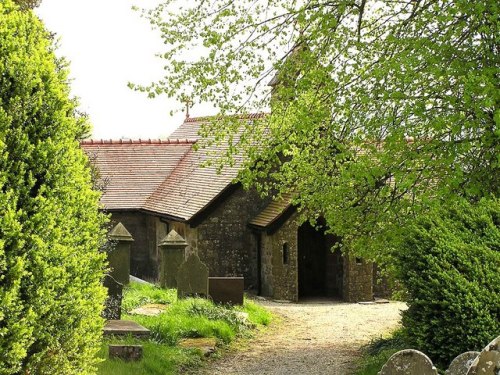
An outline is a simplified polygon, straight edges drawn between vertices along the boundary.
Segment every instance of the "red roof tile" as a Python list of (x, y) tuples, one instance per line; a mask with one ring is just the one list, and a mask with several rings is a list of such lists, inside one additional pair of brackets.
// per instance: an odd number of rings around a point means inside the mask
[(81, 146), (98, 168), (101, 181), (105, 186), (105, 190), (100, 202), (108, 209), (141, 209), (147, 199), (170, 174), (180, 160), (192, 147), (193, 141), (152, 141), (82, 141)]
[[(236, 157), (236, 164), (231, 167), (224, 167), (219, 174), (215, 166), (204, 167), (203, 164), (208, 160), (215, 157), (211, 153), (215, 151), (226, 151), (226, 145), (196, 151), (192, 146), (199, 137), (198, 131), (202, 124), (214, 118), (212, 117), (201, 118), (189, 118), (166, 140), (117, 140), (83, 141), (81, 145), (100, 170), (101, 179), (108, 182), (101, 201), (106, 208), (112, 210), (125, 210), (134, 209), (148, 211), (182, 220), (188, 220), (206, 207), (226, 189), (230, 186), (237, 175), (242, 161), (242, 157)], [(262, 118), (263, 114), (241, 116), (243, 120)]]

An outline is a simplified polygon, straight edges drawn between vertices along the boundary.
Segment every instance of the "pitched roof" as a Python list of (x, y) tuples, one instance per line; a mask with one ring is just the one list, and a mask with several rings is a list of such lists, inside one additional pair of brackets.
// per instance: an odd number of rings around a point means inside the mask
[[(101, 179), (108, 182), (101, 201), (107, 210), (141, 210), (151, 212), (181, 220), (188, 220), (208, 206), (231, 185), (237, 175), (243, 159), (236, 155), (234, 166), (226, 166), (219, 172), (215, 166), (204, 166), (208, 160), (216, 158), (216, 153), (227, 151), (227, 145), (213, 146), (197, 151), (193, 146), (199, 137), (198, 132), (202, 125), (215, 117), (201, 117), (199, 118), (188, 118), (167, 140), (141, 141), (83, 141), (82, 147), (94, 161), (100, 171)], [(238, 117), (245, 120), (250, 120), (263, 117), (263, 113)], [(173, 139), (179, 137), (185, 140)]]
[(103, 140), (97, 141), (82, 141), (81, 146), (99, 170), (100, 182), (104, 187), (104, 193), (100, 201), (106, 209), (141, 209), (148, 198), (169, 175), (173, 171), (180, 160), (192, 147), (194, 141), (184, 140), (157, 140), (119, 141)]
[[(218, 116), (206, 116), (204, 117), (189, 117), (185, 119), (183, 124), (172, 133), (168, 138), (175, 139), (182, 139), (186, 138), (191, 139), (199, 139), (200, 137), (199, 131), (203, 125), (212, 121), (217, 120)], [(254, 120), (263, 118), (268, 114), (264, 113), (253, 113), (249, 114), (236, 115), (236, 118), (240, 120)]]
[(292, 194), (283, 194), (281, 198), (274, 200), (267, 206), (256, 216), (248, 224), (255, 227), (263, 228), (261, 229), (267, 228), (278, 222), (281, 217), (291, 208), (293, 207), (292, 202)]

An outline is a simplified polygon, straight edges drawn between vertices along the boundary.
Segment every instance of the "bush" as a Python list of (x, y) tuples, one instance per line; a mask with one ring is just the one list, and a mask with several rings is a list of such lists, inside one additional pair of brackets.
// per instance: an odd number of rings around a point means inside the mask
[(407, 232), (397, 258), (400, 279), (407, 289), (409, 309), (403, 313), (403, 324), (413, 345), (431, 357), (436, 364), (445, 368), (455, 356), (467, 350), (480, 350), (500, 333), (500, 203), (498, 199), (484, 199), (476, 204), (470, 204), (464, 201), (460, 201), (435, 209), (428, 215), (419, 219)]
[(106, 257), (98, 252), (104, 238), (103, 225), (106, 217), (98, 212), (98, 193), (92, 191), (92, 181), (87, 159), (80, 149), (78, 140), (88, 131), (85, 118), (77, 116), (76, 103), (69, 99), (66, 70), (54, 56), (49, 34), (31, 10), (22, 11), (10, 0), (0, 0), (0, 374), (91, 374), (95, 366), (95, 355), (100, 346), (100, 336), (103, 322), (100, 315), (105, 294), (100, 284)]

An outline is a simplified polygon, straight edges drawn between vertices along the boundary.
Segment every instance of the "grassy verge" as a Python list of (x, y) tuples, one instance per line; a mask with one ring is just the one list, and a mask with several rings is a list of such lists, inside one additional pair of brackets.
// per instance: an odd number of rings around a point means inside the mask
[(364, 350), (364, 355), (356, 372), (355, 375), (377, 375), (382, 367), (393, 354), (400, 350), (410, 348), (406, 343), (405, 335), (402, 330), (398, 330), (393, 332), (390, 337), (376, 339), (366, 346)]
[[(123, 315), (122, 319), (133, 320), (151, 330), (151, 337), (147, 340), (139, 340), (131, 337), (106, 339), (99, 354), (103, 360), (98, 369), (98, 374), (103, 375), (119, 374), (152, 375), (175, 374), (187, 368), (194, 368), (202, 364), (202, 356), (199, 351), (179, 348), (177, 344), (181, 339), (203, 337), (216, 339), (218, 344), (227, 345), (237, 337), (249, 334), (253, 327), (270, 324), (271, 314), (261, 307), (246, 298), (243, 306), (235, 307), (215, 305), (210, 301), (198, 298), (193, 298), (177, 300), (176, 290), (164, 290), (148, 284), (131, 283), (124, 291), (124, 297), (122, 305)], [(144, 358), (139, 362), (124, 362), (120, 360), (111, 360), (107, 358), (107, 345), (111, 343), (116, 344), (120, 343), (139, 344), (143, 345)], [(168, 308), (165, 312), (155, 317), (129, 314), (132, 309), (150, 303), (166, 304)], [(246, 319), (241, 316), (245, 315)]]

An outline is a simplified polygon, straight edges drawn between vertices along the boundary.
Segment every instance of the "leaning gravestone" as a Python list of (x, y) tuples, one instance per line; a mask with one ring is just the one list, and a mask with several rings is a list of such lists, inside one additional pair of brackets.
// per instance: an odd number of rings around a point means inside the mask
[(177, 286), (178, 298), (183, 298), (193, 296), (208, 297), (208, 267), (200, 261), (198, 255), (194, 254), (190, 254), (186, 260), (180, 265), (177, 274)]
[(472, 363), (467, 375), (500, 375), (500, 335), (498, 337), (486, 346), (476, 358)]
[(445, 373), (445, 375), (466, 375), (471, 365), (475, 359), (480, 353), (475, 351), (468, 351), (457, 356), (451, 363), (448, 369)]
[(108, 293), (107, 298), (105, 302), (105, 307), (103, 311), (103, 318), (107, 320), (119, 320), (121, 316), (121, 305), (122, 301), (123, 285), (115, 280), (111, 275), (105, 275), (103, 283), (104, 287), (107, 288)]
[(431, 360), (423, 353), (419, 351), (411, 349), (405, 349), (407, 350), (402, 350), (392, 355), (387, 362), (382, 368), (378, 375), (438, 375), (437, 369), (433, 365)]

